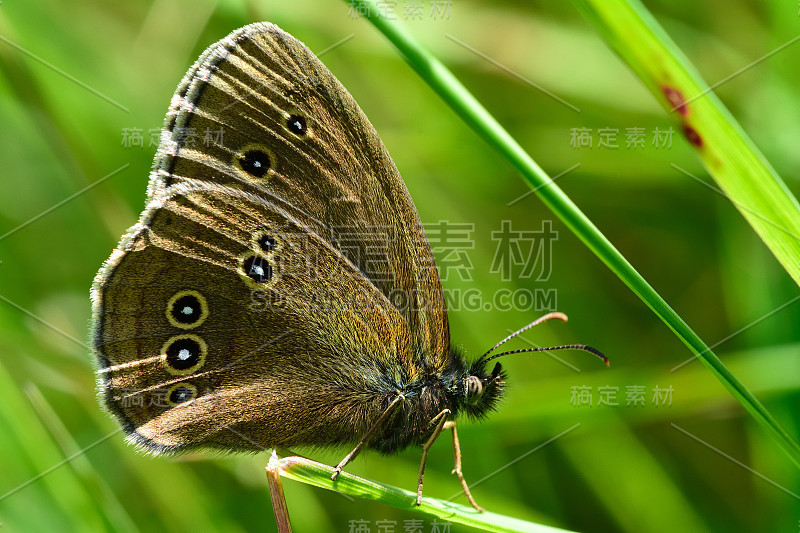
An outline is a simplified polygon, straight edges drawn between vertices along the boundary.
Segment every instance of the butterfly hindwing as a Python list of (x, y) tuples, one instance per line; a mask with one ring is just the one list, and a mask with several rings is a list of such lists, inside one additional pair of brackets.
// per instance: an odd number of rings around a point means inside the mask
[[(112, 257), (94, 295), (97, 312), (95, 346), (101, 362), (101, 381), (106, 403), (136, 441), (154, 451), (175, 451), (200, 446), (236, 449), (263, 449), (271, 446), (347, 442), (359, 434), (370, 414), (345, 400), (353, 390), (378, 397), (382, 384), (365, 380), (363, 376), (384, 376), (389, 367), (408, 375), (400, 354), (408, 350), (409, 334), (406, 323), (395, 307), (331, 246), (290, 214), (253, 199), (245, 203), (242, 191), (202, 185), (176, 187), (181, 191), (154, 202), (117, 256)], [(324, 433), (313, 420), (325, 420)], [(377, 402), (373, 408), (379, 415), (381, 407)], [(247, 265), (258, 265), (256, 274)]]

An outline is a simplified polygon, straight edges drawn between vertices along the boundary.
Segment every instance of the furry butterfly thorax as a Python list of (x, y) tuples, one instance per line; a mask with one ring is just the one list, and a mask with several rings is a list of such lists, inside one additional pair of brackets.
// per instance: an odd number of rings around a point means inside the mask
[(499, 364), (488, 370), (488, 353), (469, 366), (461, 352), (451, 347), (445, 299), (433, 255), (410, 194), (376, 132), (345, 88), (303, 44), (270, 23), (257, 23), (243, 27), (208, 48), (187, 72), (172, 98), (149, 180), (146, 208), (99, 271), (92, 287), (93, 342), (101, 401), (123, 427), (130, 441), (153, 453), (176, 453), (199, 448), (256, 452), (275, 447), (356, 445), (333, 476), (364, 447), (391, 454), (413, 444), (428, 448), (439, 433), (461, 414), (480, 418), (495, 407), (502, 394), (506, 377)]

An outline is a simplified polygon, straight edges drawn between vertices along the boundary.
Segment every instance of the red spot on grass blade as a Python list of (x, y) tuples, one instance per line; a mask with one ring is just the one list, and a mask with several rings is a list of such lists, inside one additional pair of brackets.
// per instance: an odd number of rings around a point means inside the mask
[(676, 111), (685, 117), (690, 113), (686, 102), (682, 94), (679, 90), (669, 86), (662, 86), (662, 90), (673, 111)]
[(703, 140), (699, 133), (692, 127), (687, 124), (683, 124), (683, 131), (684, 135), (691, 144), (699, 148), (703, 146)]

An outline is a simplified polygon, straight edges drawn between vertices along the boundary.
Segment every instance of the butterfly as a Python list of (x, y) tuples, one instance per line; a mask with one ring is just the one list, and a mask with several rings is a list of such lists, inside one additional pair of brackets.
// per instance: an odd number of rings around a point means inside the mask
[[(229, 451), (260, 451), (268, 448), (354, 446), (334, 471), (333, 478), (365, 447), (388, 455), (412, 446), (423, 446), (416, 503), (421, 502), (423, 473), (428, 449), (445, 427), (454, 429), (457, 416), (481, 418), (494, 409), (503, 392), (505, 375), (499, 362), (489, 370), (489, 352), (470, 365), (451, 343), (444, 294), (431, 248), (408, 190), (375, 130), (345, 88), (303, 44), (273, 24), (257, 23), (240, 28), (206, 50), (186, 74), (172, 98), (150, 177), (146, 208), (99, 271), (92, 288), (93, 340), (102, 402), (123, 428), (129, 441), (154, 454), (173, 454), (201, 448)], [(456, 472), (472, 505), (477, 508), (462, 475), (456, 437)]]

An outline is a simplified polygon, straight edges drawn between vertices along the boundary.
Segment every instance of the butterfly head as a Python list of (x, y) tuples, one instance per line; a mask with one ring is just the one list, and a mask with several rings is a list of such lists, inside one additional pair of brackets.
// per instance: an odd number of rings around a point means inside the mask
[(485, 372), (485, 362), (479, 361), (473, 364), (464, 380), (464, 399), (463, 410), (469, 415), (475, 417), (483, 417), (496, 408), (497, 403), (502, 396), (506, 375), (500, 363), (496, 363), (490, 373)]
[(557, 346), (528, 348), (497, 353), (493, 353), (498, 347), (527, 330), (545, 321), (556, 318), (566, 321), (567, 317), (563, 313), (554, 312), (546, 315), (518, 330), (499, 342), (473, 363), (463, 379), (460, 402), (464, 411), (475, 417), (482, 417), (495, 408), (498, 401), (502, 396), (506, 375), (503, 371), (500, 363), (496, 363), (490, 373), (486, 373), (487, 364), (497, 358), (513, 354), (550, 351), (555, 350), (579, 350), (588, 352), (600, 358), (608, 365), (608, 358), (598, 350), (589, 346), (581, 344), (574, 344)]

